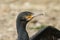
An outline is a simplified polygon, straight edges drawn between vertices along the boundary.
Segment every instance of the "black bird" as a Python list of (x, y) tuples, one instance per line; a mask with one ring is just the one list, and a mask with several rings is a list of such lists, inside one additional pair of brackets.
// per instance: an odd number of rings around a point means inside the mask
[[(27, 31), (26, 31), (26, 25), (29, 21), (32, 20), (35, 16), (33, 16), (33, 13), (29, 12), (28, 11), (22, 12), (17, 16), (17, 20), (16, 20), (16, 27), (17, 27), (18, 39), (17, 40), (57, 40), (57, 38), (60, 38), (60, 31), (50, 26), (47, 27), (42, 30), (39, 30), (37, 33), (29, 39), (29, 38)], [(55, 38), (56, 38), (56, 39)]]
[(28, 34), (26, 30), (26, 24), (34, 17), (32, 15), (34, 14), (30, 12), (25, 11), (27, 12), (24, 12), (20, 13), (17, 17), (16, 23), (18, 36), (18, 40), (29, 40), (29, 38)]

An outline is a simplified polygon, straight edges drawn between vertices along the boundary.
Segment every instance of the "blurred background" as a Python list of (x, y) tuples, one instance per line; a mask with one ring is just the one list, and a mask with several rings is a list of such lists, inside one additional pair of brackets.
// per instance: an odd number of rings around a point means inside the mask
[(45, 26), (51, 25), (58, 29), (59, 31), (60, 29), (60, 0), (0, 0), (0, 40), (16, 40), (17, 38), (16, 25), (16, 18), (19, 13), (24, 11), (28, 11), (32, 12), (37, 15), (38, 14), (44, 14), (40, 16), (38, 16), (36, 17), (27, 24), (27, 29), (29, 36), (30, 37), (35, 34), (38, 30), (43, 28)]

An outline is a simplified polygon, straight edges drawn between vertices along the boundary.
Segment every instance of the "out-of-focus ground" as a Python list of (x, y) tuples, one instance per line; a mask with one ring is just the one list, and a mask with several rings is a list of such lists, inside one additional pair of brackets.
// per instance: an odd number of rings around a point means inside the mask
[[(30, 11), (37, 15), (37, 14), (41, 14), (40, 13), (44, 15), (40, 16), (39, 16), (35, 18), (31, 21), (28, 23), (27, 28), (28, 33), (30, 37), (34, 34), (37, 33), (35, 32), (39, 30), (31, 29), (29, 29), (33, 27), (34, 29), (36, 26), (45, 25), (52, 25), (56, 27), (56, 28), (60, 30), (60, 0), (0, 0), (0, 40), (16, 40), (17, 38), (16, 25), (15, 26), (16, 22), (16, 18), (19, 13), (23, 11)], [(29, 27), (28, 28), (28, 26), (29, 26)]]

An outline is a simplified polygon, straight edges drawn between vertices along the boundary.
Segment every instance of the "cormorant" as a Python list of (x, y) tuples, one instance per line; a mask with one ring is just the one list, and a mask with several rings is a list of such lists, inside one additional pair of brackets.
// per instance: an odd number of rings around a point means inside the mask
[(16, 23), (18, 36), (18, 40), (29, 40), (29, 38), (28, 34), (26, 30), (26, 24), (34, 17), (32, 15), (34, 14), (30, 12), (25, 11), (27, 12), (21, 12), (17, 17)]
[(49, 26), (43, 29), (44, 30), (39, 30), (36, 34), (29, 39), (28, 33), (27, 33), (26, 29), (26, 25), (29, 21), (33, 19), (34, 17), (32, 12), (24, 11), (26, 12), (21, 12), (17, 17), (16, 24), (18, 36), (18, 39), (16, 40), (57, 40), (57, 38), (60, 38), (60, 31), (53, 27)]

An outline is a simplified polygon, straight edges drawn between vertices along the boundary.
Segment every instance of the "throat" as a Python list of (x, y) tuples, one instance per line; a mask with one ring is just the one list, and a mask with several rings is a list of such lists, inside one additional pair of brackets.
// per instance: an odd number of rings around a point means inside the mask
[(26, 24), (28, 23), (24, 22), (18, 22), (17, 25), (17, 30), (18, 36), (18, 40), (29, 40), (29, 38), (28, 34), (26, 30)]
[(17, 25), (17, 29), (25, 29), (26, 31), (26, 24), (28, 23), (24, 22), (20, 21), (22, 22), (17, 22), (16, 27)]

